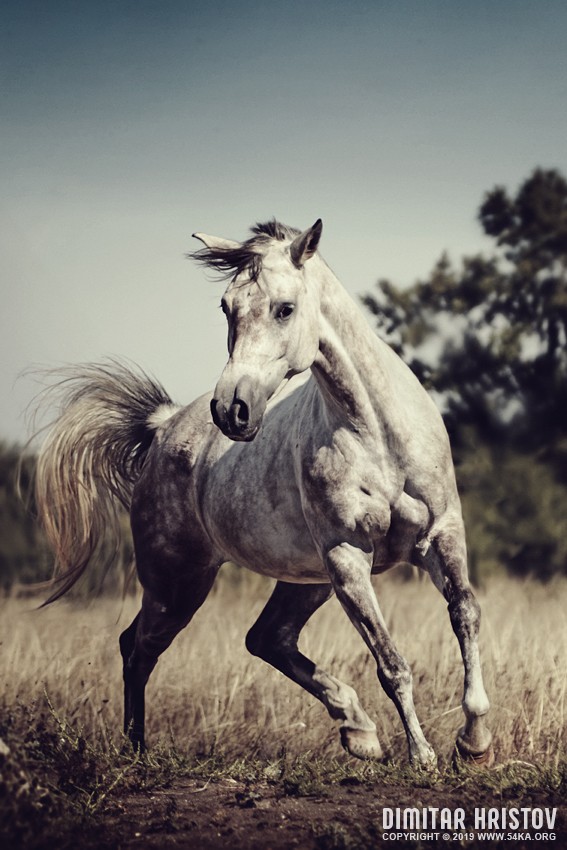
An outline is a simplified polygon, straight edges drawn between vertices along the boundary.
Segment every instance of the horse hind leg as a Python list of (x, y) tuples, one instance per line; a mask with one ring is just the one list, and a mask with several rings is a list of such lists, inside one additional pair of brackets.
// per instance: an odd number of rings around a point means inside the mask
[(435, 585), (445, 596), (452, 626), (459, 643), (464, 669), (464, 688), (462, 706), (465, 717), (465, 725), (459, 730), (456, 741), (456, 755), (474, 764), (490, 767), (495, 761), (491, 734), (484, 719), (490, 707), (483, 681), (478, 644), (480, 621), (480, 607), (469, 585), (466, 563), (466, 551), (463, 532), (458, 534), (452, 533), (440, 534), (434, 539), (422, 560), (422, 564), (429, 572)]
[(246, 645), (250, 653), (261, 658), (321, 701), (333, 719), (341, 721), (340, 733), (343, 747), (352, 755), (362, 759), (381, 759), (383, 755), (376, 732), (376, 727), (363, 709), (353, 688), (345, 684), (316, 665), (299, 651), (297, 645), (300, 632), (310, 617), (333, 593), (331, 585), (300, 585), (278, 582), (273, 593), (257, 621), (247, 634)]
[(152, 596), (148, 591), (144, 592), (141, 609), (129, 627), (121, 634), (119, 642), (123, 663), (124, 693), (124, 733), (128, 736), (135, 751), (143, 752), (145, 748), (145, 688), (159, 657), (169, 646), (177, 635), (190, 621), (197, 610), (204, 601), (214, 581), (216, 570), (203, 573), (199, 583), (177, 589), (174, 600), (166, 604)]
[(124, 698), (124, 734), (129, 736), (132, 745), (136, 751), (144, 751), (145, 747), (144, 736), (144, 694), (145, 682), (140, 695), (140, 686), (138, 685), (138, 696), (135, 695), (136, 687), (134, 681), (136, 677), (133, 673), (130, 661), (133, 656), (137, 628), (140, 618), (141, 610), (127, 629), (122, 632), (119, 639), (120, 650), (123, 662)]

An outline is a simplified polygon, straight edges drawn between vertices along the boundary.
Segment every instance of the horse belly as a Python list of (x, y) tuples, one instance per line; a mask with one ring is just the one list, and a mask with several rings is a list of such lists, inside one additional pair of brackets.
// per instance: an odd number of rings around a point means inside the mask
[(258, 558), (246, 556), (246, 560), (240, 559), (237, 554), (229, 559), (234, 563), (259, 574), (281, 581), (300, 584), (316, 584), (329, 582), (329, 577), (317, 555), (311, 559), (307, 558), (300, 559), (291, 557), (287, 560), (284, 553), (280, 553), (267, 563), (265, 561), (265, 555)]
[(244, 510), (234, 511), (228, 504), (223, 514), (221, 528), (216, 522), (218, 535), (222, 541), (224, 558), (258, 573), (280, 580), (301, 583), (316, 583), (328, 581), (328, 576), (314, 545), (302, 515), (295, 511), (287, 511), (281, 506), (273, 510), (265, 510), (252, 501)]

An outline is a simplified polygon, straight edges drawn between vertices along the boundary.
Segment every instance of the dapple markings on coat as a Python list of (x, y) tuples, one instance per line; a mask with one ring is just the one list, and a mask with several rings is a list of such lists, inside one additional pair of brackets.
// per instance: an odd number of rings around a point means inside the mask
[(406, 560), (426, 570), (446, 600), (464, 661), (464, 725), (457, 737), (457, 751), (463, 757), (484, 765), (494, 761), (490, 734), (483, 719), (490, 706), (483, 686), (477, 641), (480, 613), (467, 577), (465, 535), (448, 439), (439, 411), (407, 366), (373, 331), (317, 251), (323, 226), (320, 221), (302, 233), (273, 221), (253, 228), (253, 236), (243, 243), (195, 233), (205, 247), (190, 256), (229, 279), (221, 304), (227, 318), (229, 358), (214, 391), (183, 408), (174, 406), (162, 387), (143, 373), (117, 361), (73, 369), (63, 377), (61, 413), (42, 450), (38, 466), (37, 500), (44, 525), (57, 554), (62, 584), (51, 598), (60, 596), (86, 567), (102, 532), (112, 528), (116, 496), (130, 511), (137, 569), (144, 593), (140, 612), (119, 640), (124, 663), (125, 729), (135, 747), (144, 748), (144, 690), (158, 658), (204, 602), (222, 563), (230, 561), (278, 580), (273, 594), (245, 640), (249, 651), (274, 666), (322, 702), (333, 719), (339, 719), (342, 743), (351, 754), (362, 758), (383, 756), (374, 724), (360, 704), (356, 692), (305, 657), (297, 648), (300, 632), (313, 613), (334, 593), (376, 660), (379, 681), (401, 715), (412, 763), (429, 766), (436, 758), (423, 733), (414, 709), (411, 670), (391, 640), (370, 577)]

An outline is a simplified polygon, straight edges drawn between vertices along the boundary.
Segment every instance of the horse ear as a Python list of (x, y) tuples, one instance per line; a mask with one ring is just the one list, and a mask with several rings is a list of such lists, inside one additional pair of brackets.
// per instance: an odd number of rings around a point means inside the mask
[(204, 243), (207, 248), (212, 249), (231, 250), (240, 247), (240, 243), (220, 237), (213, 236), (203, 233), (195, 233), (191, 235)]
[(317, 250), (322, 231), (322, 222), (319, 218), (313, 226), (295, 238), (290, 247), (290, 255), (293, 263), (297, 268), (301, 268), (307, 260), (311, 258)]

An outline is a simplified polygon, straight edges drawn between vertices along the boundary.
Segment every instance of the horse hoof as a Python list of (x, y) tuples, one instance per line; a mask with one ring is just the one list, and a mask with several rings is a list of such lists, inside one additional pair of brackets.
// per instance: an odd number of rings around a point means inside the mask
[(421, 771), (428, 774), (435, 774), (438, 770), (437, 756), (432, 749), (426, 756), (419, 759), (410, 757), (410, 763), (413, 768), (418, 771)]
[(375, 731), (358, 730), (345, 727), (341, 727), (340, 731), (342, 747), (351, 755), (362, 760), (383, 760), (383, 752)]
[(483, 751), (474, 751), (466, 741), (459, 736), (456, 741), (455, 748), (453, 754), (453, 763), (465, 762), (470, 765), (481, 767), (487, 769), (493, 766), (495, 762), (495, 755), (493, 746), (491, 741)]
[(141, 756), (146, 753), (147, 749), (144, 738), (143, 737), (131, 736), (130, 739), (130, 743), (131, 749), (135, 755), (139, 755)]

